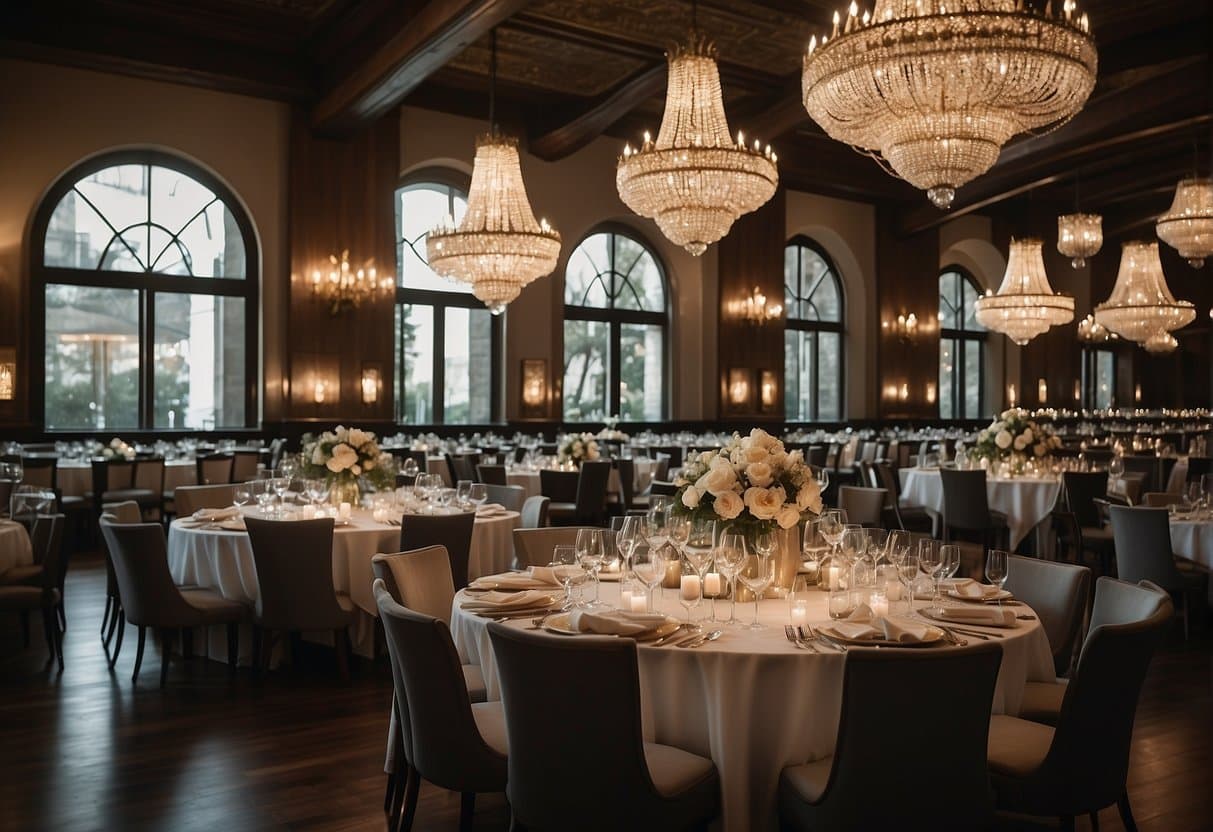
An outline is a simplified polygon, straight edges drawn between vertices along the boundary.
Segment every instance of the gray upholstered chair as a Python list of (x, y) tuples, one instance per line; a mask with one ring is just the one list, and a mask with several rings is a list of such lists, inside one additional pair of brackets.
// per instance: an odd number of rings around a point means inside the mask
[(441, 619), (424, 615), (396, 603), (382, 580), (377, 578), (373, 587), (392, 665), (398, 716), (409, 728), (399, 733), (403, 758), (411, 763), (400, 799), (403, 806), (402, 829), (411, 829), (421, 778), (445, 789), (461, 792), (461, 830), (471, 830), (476, 793), (504, 791), (506, 784), (508, 748), (503, 710), (500, 702), (472, 703), (448, 625)]
[(99, 517), (105, 503), (133, 501), (139, 504), (141, 510), (146, 511), (159, 506), (163, 499), (162, 487), (156, 490), (146, 487), (138, 487), (135, 482), (136, 462), (119, 457), (111, 459), (93, 459), (91, 463), (92, 485), (86, 496), (93, 503), (95, 515)]
[[(511, 749), (507, 793), (515, 822), (531, 832), (568, 829), (571, 821), (578, 830), (673, 830), (703, 827), (719, 814), (720, 782), (713, 761), (674, 747), (642, 741), (640, 693), (636, 643), (632, 639), (589, 636), (569, 639), (492, 623), (487, 625), (497, 665)], [(585, 719), (586, 714), (610, 713), (610, 719)], [(536, 696), (535, 691), (560, 691), (559, 696)]]
[(1182, 500), (1182, 495), (1165, 492), (1148, 492), (1143, 495), (1143, 506), (1153, 508), (1167, 508), (1172, 505), (1178, 505)]
[(1168, 509), (1156, 508), (1111, 506), (1109, 510), (1116, 543), (1117, 577), (1128, 582), (1150, 581), (1179, 599), (1185, 639), (1189, 637), (1189, 618), (1194, 605), (1204, 605), (1210, 573), (1197, 563), (1176, 558), (1172, 552)]
[(472, 512), (450, 515), (406, 515), (402, 517), (400, 551), (411, 551), (432, 546), (444, 546), (449, 556), (449, 567), (455, 590), (463, 589), (469, 581), (468, 566), (475, 516)]
[(884, 488), (872, 488), (853, 486), (843, 486), (838, 489), (839, 499), (839, 508), (846, 511), (849, 522), (856, 523), (869, 528), (879, 528), (883, 526), (882, 515), (889, 494)]
[[(911, 650), (850, 650), (845, 659), (841, 713), (834, 756), (783, 769), (779, 786), (779, 814), (784, 829), (983, 829), (990, 821), (993, 809), (988, 788), (985, 736), (989, 725), (994, 690), (1002, 655), (1002, 647), (992, 640), (967, 647), (931, 651)], [(932, 720), (911, 720), (891, 743), (881, 722), (871, 717), (888, 709), (891, 690), (900, 703), (931, 703), (931, 711), (947, 715), (948, 731), (940, 732)], [(946, 782), (946, 810), (921, 796), (936, 791)], [(912, 748), (913, 764), (908, 766), (904, 749)]]
[(476, 469), (478, 481), (487, 485), (506, 486), (508, 482), (506, 468), (504, 464), (477, 464)]
[(55, 609), (58, 603), (57, 594), (49, 594), (41, 588), (32, 586), (14, 585), (0, 587), (0, 613), (17, 613), (21, 615), (23, 623), (25, 647), (29, 647), (28, 616), (30, 612), (41, 611), (43, 618), (44, 632), (48, 650), (48, 664), (58, 660), (59, 671), (63, 672), (62, 634), (57, 625)]
[(215, 484), (211, 485), (181, 486), (175, 489), (173, 493), (173, 499), (176, 514), (180, 517), (188, 517), (198, 510), (203, 508), (212, 509), (228, 508), (234, 505), (234, 496), (237, 484)]
[(524, 569), (530, 566), (551, 564), (554, 547), (561, 545), (575, 545), (577, 534), (582, 528), (595, 528), (566, 526), (535, 529), (525, 529), (521, 528), (513, 530), (513, 540), (516, 566)]
[(1005, 514), (989, 509), (986, 485), (986, 472), (982, 470), (962, 470), (939, 468), (944, 502), (942, 528), (943, 540), (950, 542), (955, 531), (980, 535), (982, 544), (988, 549), (995, 546), (1007, 535), (1007, 526)]
[(1152, 654), (1164, 635), (1174, 609), (1167, 593), (1145, 582), (1140, 586), (1102, 577), (1097, 581), (1090, 628), (1055, 727), (1005, 715), (991, 717), (987, 757), (998, 809), (1029, 815), (1061, 817), (1063, 829), (1073, 829), (1075, 815), (1095, 814), (1107, 805), (1117, 804), (1126, 829), (1135, 829), (1126, 786), (1133, 724), (1138, 697)]
[(176, 586), (169, 572), (163, 526), (158, 523), (116, 524), (110, 515), (102, 515), (100, 528), (113, 561), (122, 599), (122, 608), (126, 621), (138, 628), (138, 643), (132, 681), (137, 681), (144, 651), (146, 631), (149, 626), (160, 632), (162, 645), (160, 687), (165, 685), (174, 637), (177, 631), (215, 624), (227, 624), (229, 664), (233, 671), (236, 667), (239, 622), (247, 615), (245, 606), (208, 589)]
[(500, 504), (508, 510), (521, 512), (527, 498), (525, 490), (522, 486), (512, 485), (503, 485), (485, 484), (487, 502)]
[[(108, 653), (115, 631), (119, 634), (118, 642), (110, 656), (110, 665), (112, 669), (120, 650), (125, 627), (125, 623), (122, 611), (120, 594), (111, 556), (103, 537), (102, 544), (105, 553), (107, 578), (106, 603), (100, 630), (104, 646)], [(115, 503), (107, 503), (102, 506), (103, 515), (110, 515), (110, 522), (123, 524), (138, 523), (142, 522), (142, 512), (140, 507), (134, 500)]]
[(539, 495), (526, 498), (521, 511), (520, 524), (522, 528), (542, 528), (548, 526), (548, 514), (550, 503), (550, 498)]
[(265, 671), (269, 668), (275, 637), (284, 632), (307, 631), (330, 631), (333, 635), (339, 672), (344, 680), (349, 677), (349, 646), (348, 629), (354, 620), (355, 606), (348, 596), (336, 592), (333, 585), (332, 546), (334, 523), (332, 518), (296, 521), (274, 521), (249, 517), (245, 521), (252, 548), (258, 583), (258, 595), (254, 612), (255, 629), (254, 638), (255, 663)]

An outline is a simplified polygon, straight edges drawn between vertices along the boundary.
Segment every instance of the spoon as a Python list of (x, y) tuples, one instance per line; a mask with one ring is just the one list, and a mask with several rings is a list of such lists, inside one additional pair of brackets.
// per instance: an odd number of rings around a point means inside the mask
[(722, 634), (723, 630), (715, 630), (698, 638), (676, 645), (681, 648), (695, 648), (700, 646), (707, 642), (717, 640)]

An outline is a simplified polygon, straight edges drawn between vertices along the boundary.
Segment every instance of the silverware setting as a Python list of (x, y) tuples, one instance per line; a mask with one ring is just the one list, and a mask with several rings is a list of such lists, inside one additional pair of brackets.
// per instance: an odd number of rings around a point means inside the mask
[(716, 640), (723, 634), (723, 630), (714, 630), (707, 633), (700, 633), (694, 638), (679, 643), (677, 646), (681, 648), (693, 649), (699, 647), (708, 642)]
[(688, 625), (684, 624), (679, 624), (675, 630), (666, 635), (646, 643), (653, 646), (660, 646), (668, 644), (673, 640), (680, 640), (686, 635), (685, 631)]
[(846, 653), (848, 649), (847, 646), (826, 635), (818, 630), (815, 630), (809, 625), (798, 627), (797, 631), (801, 638), (810, 638), (816, 641), (827, 645), (842, 653)]
[(800, 649), (808, 650), (815, 653), (820, 652), (815, 645), (801, 638), (792, 625), (785, 625), (785, 635), (787, 639)]

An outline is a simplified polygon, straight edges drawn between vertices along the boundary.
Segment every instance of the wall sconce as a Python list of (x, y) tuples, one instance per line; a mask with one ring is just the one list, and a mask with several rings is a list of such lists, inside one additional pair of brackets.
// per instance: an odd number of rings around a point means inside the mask
[(933, 382), (927, 382), (925, 389), (926, 400), (929, 405), (934, 405), (937, 400), (937, 385)]
[(381, 371), (375, 366), (364, 366), (361, 375), (361, 394), (364, 405), (373, 405), (378, 402), (382, 383)]
[(915, 312), (908, 313), (902, 312), (892, 321), (886, 320), (882, 322), (882, 329), (895, 335), (901, 341), (906, 342), (915, 340), (919, 330), (919, 322)]
[(541, 418), (547, 414), (547, 364), (546, 359), (522, 359), (521, 397), (521, 410), (523, 418)]
[(1075, 379), (1073, 387), (1073, 396), (1075, 401), (1078, 402), (1081, 400), (1081, 384), (1080, 380)]
[(1135, 403), (1141, 404), (1142, 399), (1142, 391), (1141, 384), (1137, 383), (1135, 386)]
[(1009, 383), (1007, 389), (1007, 398), (1009, 407), (1013, 408), (1016, 407), (1017, 401), (1017, 393), (1015, 383)]
[(760, 392), (760, 403), (762, 412), (772, 412), (776, 410), (778, 403), (778, 381), (774, 372), (767, 370), (761, 371)]
[(1043, 378), (1038, 379), (1038, 400), (1041, 405), (1047, 403), (1048, 391), (1047, 381)]
[(330, 267), (326, 276), (318, 269), (312, 271), (309, 282), (312, 299), (328, 304), (330, 315), (336, 316), (346, 309), (357, 309), (362, 302), (390, 297), (395, 287), (394, 277), (389, 276), (379, 277), (371, 259), (363, 267), (355, 269), (349, 263), (349, 250), (344, 250), (339, 258), (330, 254)]
[(2, 362), (0, 365), (0, 401), (10, 401), (15, 399), (16, 373), (16, 366), (15, 362)]
[(898, 397), (899, 401), (904, 402), (908, 401), (909, 397), (909, 388), (908, 383), (902, 383), (898, 392)]
[(313, 402), (317, 404), (322, 404), (326, 401), (327, 395), (327, 385), (325, 381), (321, 379), (316, 379), (313, 384)]
[(768, 303), (768, 299), (758, 286), (754, 286), (751, 295), (727, 302), (726, 309), (730, 316), (747, 323), (759, 325), (771, 320), (779, 319), (783, 312), (783, 305), (776, 303)]
[(745, 410), (750, 401), (750, 375), (749, 370), (733, 368), (728, 371), (727, 382), (727, 399), (732, 410), (739, 411)]

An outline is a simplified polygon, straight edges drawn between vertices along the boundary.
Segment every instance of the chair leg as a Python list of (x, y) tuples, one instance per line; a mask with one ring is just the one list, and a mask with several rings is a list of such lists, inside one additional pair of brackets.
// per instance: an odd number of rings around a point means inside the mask
[(99, 632), (104, 641), (105, 634), (110, 620), (114, 599), (112, 595), (107, 595), (105, 606)]
[(342, 681), (347, 682), (350, 680), (350, 656), (349, 658), (350, 647), (348, 637), (348, 631), (343, 629), (333, 631), (335, 648), (339, 674)]
[(1099, 817), (1097, 811), (1092, 811), (1088, 813), (1091, 824), (1092, 832), (1099, 832)]
[(47, 606), (42, 609), (44, 632), (45, 638), (49, 655), (48, 663), (54, 663), (57, 657), (56, 648), (57, 640), (55, 636), (57, 628), (56, 614), (53, 606)]
[(239, 626), (238, 622), (230, 622), (227, 626), (227, 640), (228, 662), (230, 671), (234, 673), (238, 666)]
[(385, 814), (389, 815), (389, 830), (393, 825), (391, 819), (395, 815), (393, 812), (397, 790), (398, 772), (394, 771), (387, 774), (386, 781), (385, 794), (383, 810)]
[(119, 656), (127, 623), (123, 620), (118, 622), (116, 643), (113, 651), (110, 657), (109, 666), (113, 669)]
[(181, 630), (181, 634), (183, 658), (188, 659), (193, 659), (193, 629), (188, 627)]
[(138, 626), (138, 632), (137, 651), (135, 663), (132, 675), (132, 682), (136, 682), (143, 658), (145, 645), (146, 631), (146, 626)]
[(1126, 832), (1137, 832), (1135, 820), (1133, 816), (1128, 794), (1126, 789), (1122, 794), (1117, 804), (1121, 819)]
[(115, 629), (118, 627), (124, 614), (120, 601), (115, 599), (111, 610), (108, 630), (105, 636), (105, 645), (108, 647), (113, 637)]
[(28, 649), (30, 645), (30, 620), (28, 611), (21, 611), (21, 619), (23, 638), (23, 647)]
[(476, 796), (475, 792), (462, 792), (461, 797), (460, 824), (460, 832), (472, 832), (474, 823), (473, 822), (475, 810), (475, 800)]
[(420, 775), (412, 765), (408, 764), (405, 777), (404, 793), (399, 828), (400, 832), (411, 832), (412, 827), (415, 816), (421, 779)]
[(66, 620), (65, 607), (62, 601), (56, 606), (57, 622), (61, 631), (66, 632), (67, 623)]
[(271, 664), (271, 660), (274, 643), (274, 634), (272, 630), (267, 629), (263, 629), (260, 646), (261, 654), (259, 658), (260, 664), (260, 669), (262, 673), (268, 673)]
[(162, 658), (160, 678), (160, 688), (165, 688), (173, 643), (175, 640), (175, 631), (167, 628), (162, 630), (161, 634), (162, 648)]
[(511, 810), (511, 815), (509, 828), (509, 832), (525, 832), (525, 828), (517, 819)]

